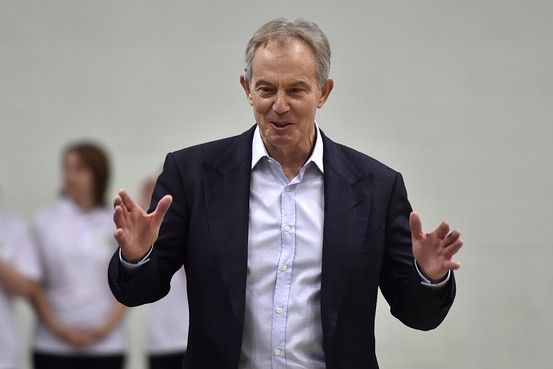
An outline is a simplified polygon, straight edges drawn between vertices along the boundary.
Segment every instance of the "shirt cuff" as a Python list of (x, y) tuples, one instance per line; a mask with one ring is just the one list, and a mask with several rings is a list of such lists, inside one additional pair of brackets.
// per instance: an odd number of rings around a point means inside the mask
[(146, 263), (150, 261), (150, 255), (153, 249), (153, 245), (149, 251), (142, 259), (135, 263), (131, 263), (127, 261), (124, 260), (121, 249), (119, 247), (119, 260), (124, 269), (128, 270), (128, 271), (137, 269), (138, 268)]
[(418, 264), (415, 259), (415, 267), (421, 279), (421, 284), (422, 284), (429, 287), (437, 288), (441, 287), (445, 285), (449, 282), (451, 274), (451, 272), (449, 269), (445, 278), (441, 281), (437, 283), (434, 283), (423, 274), (420, 270), (418, 266)]

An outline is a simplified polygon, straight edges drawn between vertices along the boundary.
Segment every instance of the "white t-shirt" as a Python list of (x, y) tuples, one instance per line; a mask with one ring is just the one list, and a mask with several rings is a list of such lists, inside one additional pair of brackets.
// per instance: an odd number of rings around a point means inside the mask
[(186, 277), (183, 267), (173, 277), (171, 283), (171, 289), (167, 296), (156, 302), (148, 305), (148, 343), (147, 350), (150, 355), (159, 355), (186, 351), (187, 346), (189, 322), (189, 313), (186, 286)]
[[(109, 261), (117, 246), (113, 234), (115, 228), (111, 211), (106, 208), (97, 208), (84, 214), (72, 201), (62, 199), (53, 206), (41, 212), (36, 216), (33, 226), (33, 234), (40, 263), (41, 278), (46, 293), (59, 320), (66, 325), (81, 328), (93, 327), (102, 324), (113, 307), (115, 300), (109, 288), (107, 277), (107, 270)], [(105, 338), (91, 346), (82, 349), (78, 349), (66, 343), (50, 332), (39, 320), (35, 332), (34, 347), (36, 351), (54, 354), (119, 354), (125, 352), (127, 341), (123, 323), (119, 324)]]
[[(39, 271), (36, 267), (36, 260), (32, 261), (36, 254), (32, 250), (32, 244), (25, 224), (19, 219), (0, 212), (0, 259), (14, 267), (21, 273), (27, 277), (33, 279), (37, 279), (39, 275)], [(18, 340), (15, 323), (16, 318), (13, 303), (13, 297), (0, 284), (0, 369), (10, 368), (14, 368), (18, 367), (19, 355)]]

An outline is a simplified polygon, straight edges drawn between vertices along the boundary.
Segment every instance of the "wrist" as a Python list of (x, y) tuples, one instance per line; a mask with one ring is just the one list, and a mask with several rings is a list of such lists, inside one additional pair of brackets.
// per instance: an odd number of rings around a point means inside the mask
[(418, 271), (421, 275), (423, 277), (429, 282), (432, 284), (438, 284), (443, 282), (448, 276), (448, 270), (437, 272), (430, 273), (426, 271), (422, 265), (415, 260), (415, 263)]
[(52, 323), (48, 324), (49, 329), (58, 337), (64, 339), (67, 337), (69, 329), (65, 326), (63, 324), (55, 323)]
[(109, 332), (110, 331), (110, 327), (106, 324), (104, 324), (93, 330), (93, 335), (97, 341), (98, 340), (99, 340), (106, 336)]
[(151, 247), (142, 252), (144, 253), (137, 256), (138, 255), (127, 255), (123, 249), (121, 247), (120, 250), (121, 254), (121, 258), (126, 262), (132, 264), (137, 264), (139, 263), (149, 255), (151, 250)]
[(124, 259), (122, 253), (122, 249), (120, 248), (118, 252), (119, 254), (119, 258), (120, 262), (123, 267), (124, 268), (129, 271), (134, 270), (145, 264), (150, 260), (150, 256), (153, 250), (153, 246), (152, 246), (146, 255), (141, 258), (141, 259), (134, 263), (129, 262)]

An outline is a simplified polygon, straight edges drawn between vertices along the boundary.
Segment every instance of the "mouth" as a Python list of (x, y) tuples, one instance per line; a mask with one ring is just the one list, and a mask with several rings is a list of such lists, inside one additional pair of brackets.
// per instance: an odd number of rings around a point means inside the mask
[(285, 122), (281, 122), (271, 121), (269, 123), (274, 129), (281, 130), (285, 129), (288, 127), (294, 125), (291, 123)]

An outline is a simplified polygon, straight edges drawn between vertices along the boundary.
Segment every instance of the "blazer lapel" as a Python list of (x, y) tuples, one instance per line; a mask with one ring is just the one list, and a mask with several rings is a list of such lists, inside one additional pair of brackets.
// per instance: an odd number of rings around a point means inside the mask
[(325, 203), (321, 287), (321, 308), (323, 331), (327, 338), (331, 338), (334, 334), (342, 299), (348, 287), (349, 279), (354, 268), (358, 253), (366, 233), (370, 211), (372, 189), (371, 182), (372, 176), (363, 176), (351, 163), (339, 146), (322, 134), (324, 142), (324, 185)]
[[(372, 186), (368, 186), (371, 177), (363, 176), (351, 163), (339, 147), (322, 133), (324, 144), (324, 181), (325, 203), (321, 287), (321, 307), (323, 331), (326, 337), (333, 337), (342, 298), (347, 289), (350, 273), (354, 266), (358, 250), (366, 233), (370, 208)], [(214, 163), (206, 163), (204, 167), (204, 190), (209, 227), (221, 276), (226, 288), (236, 318), (239, 331), (241, 336), (244, 322), (246, 280), (247, 276), (247, 254), (251, 165), (251, 144), (255, 126), (243, 134), (237, 137), (226, 154)]]
[(251, 172), (251, 149), (254, 127), (236, 138), (227, 153), (220, 158), (218, 162), (212, 164), (206, 163), (204, 170), (204, 190), (209, 227), (221, 276), (226, 288), (238, 325), (238, 330), (242, 336), (245, 306), (245, 297), (247, 270), (247, 254), (250, 182)]

